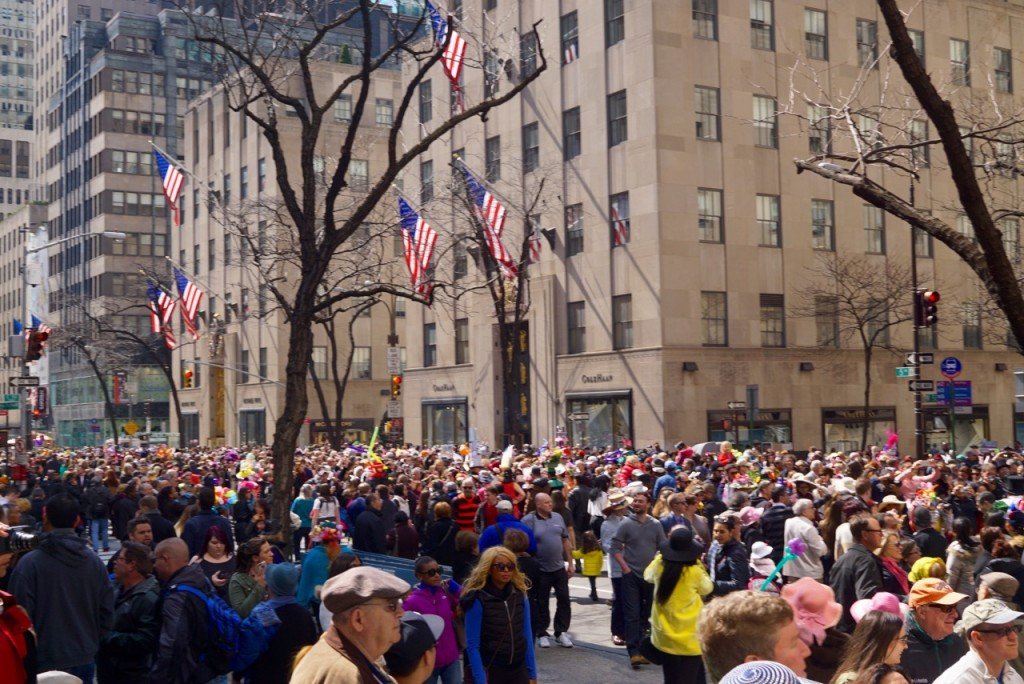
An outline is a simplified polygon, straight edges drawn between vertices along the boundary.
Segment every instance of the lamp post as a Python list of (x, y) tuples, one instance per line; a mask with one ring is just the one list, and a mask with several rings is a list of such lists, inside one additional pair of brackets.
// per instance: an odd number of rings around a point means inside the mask
[[(25, 331), (31, 334), (29, 305), (28, 300), (29, 289), (28, 276), (28, 256), (88, 235), (74, 235), (47, 242), (41, 246), (30, 248), (27, 239), (24, 244), (21, 272), (22, 278), (22, 320)], [(21, 387), (21, 435), (24, 446), (19, 462), (24, 464), (28, 463), (28, 458), (33, 449), (31, 430), (31, 416), (30, 395), (26, 387)], [(123, 232), (115, 231), (105, 231), (96, 234), (117, 241), (123, 241), (127, 235)], [(22, 377), (28, 377), (30, 372), (25, 352), (22, 356)], [(32, 233), (41, 226), (38, 224), (28, 227), (25, 232)]]

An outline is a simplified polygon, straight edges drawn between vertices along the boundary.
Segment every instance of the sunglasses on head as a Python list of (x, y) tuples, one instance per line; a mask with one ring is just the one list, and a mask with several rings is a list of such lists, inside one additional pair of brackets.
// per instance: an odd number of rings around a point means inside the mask
[(507, 572), (511, 571), (516, 568), (515, 564), (506, 563), (500, 562), (496, 562), (492, 564), (492, 568), (499, 570), (497, 571)]

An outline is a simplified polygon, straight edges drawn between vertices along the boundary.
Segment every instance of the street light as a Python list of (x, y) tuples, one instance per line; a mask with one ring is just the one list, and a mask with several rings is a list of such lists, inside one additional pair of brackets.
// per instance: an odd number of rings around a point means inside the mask
[[(27, 239), (24, 245), (21, 271), (22, 279), (22, 300), (23, 304), (22, 317), (23, 324), (27, 330), (30, 325), (28, 298), (28, 256), (71, 241), (92, 235), (97, 235), (120, 242), (126, 239), (126, 233), (118, 231), (104, 231), (100, 233), (83, 235), (74, 235), (51, 241), (37, 247), (29, 248)], [(22, 463), (27, 463), (29, 454), (33, 449), (31, 430), (31, 420), (28, 388), (22, 387), (21, 408), (21, 436), (24, 443), (24, 451), (20, 458)], [(28, 365), (26, 343), (26, 348), (22, 356), (23, 361), (21, 371), (22, 377), (28, 377), (30, 372)], [(40, 228), (42, 224), (34, 224), (24, 231), (33, 234), (36, 229)]]

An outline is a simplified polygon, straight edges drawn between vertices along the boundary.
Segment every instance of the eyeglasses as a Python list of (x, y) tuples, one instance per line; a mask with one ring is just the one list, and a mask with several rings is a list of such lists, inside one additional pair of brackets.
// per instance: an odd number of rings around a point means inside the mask
[(1009, 637), (1011, 633), (1020, 635), (1024, 626), (1017, 624), (998, 629), (986, 630), (977, 629), (976, 632), (984, 634), (990, 634), (997, 635), (1001, 638)]
[(368, 601), (362, 605), (375, 605), (383, 607), (388, 613), (394, 613), (398, 611), (401, 602), (397, 599), (391, 599), (382, 602)]
[(515, 569), (515, 564), (504, 563), (500, 562), (496, 562), (491, 565), (492, 569), (496, 569), (502, 572), (509, 572)]
[(877, 533), (881, 534), (883, 529), (879, 528), (875, 529), (876, 528), (869, 528), (865, 530), (865, 532), (872, 533)]
[(436, 576), (441, 574), (439, 568), (431, 568), (429, 569), (420, 571), (420, 574), (430, 577)]

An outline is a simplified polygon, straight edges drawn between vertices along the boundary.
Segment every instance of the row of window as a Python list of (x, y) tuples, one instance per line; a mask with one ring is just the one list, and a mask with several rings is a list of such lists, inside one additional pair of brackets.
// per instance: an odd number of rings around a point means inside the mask
[(115, 92), (121, 92), (125, 93), (164, 96), (165, 78), (164, 73), (143, 72), (120, 69), (111, 69), (110, 76), (110, 91)]
[[(349, 377), (353, 379), (372, 379), (372, 348), (368, 346), (354, 346), (351, 362)], [(328, 351), (326, 346), (314, 346), (311, 360), (312, 372), (321, 380), (327, 379), (329, 370), (328, 363)], [(400, 367), (403, 372), (406, 367), (406, 347), (399, 347), (400, 361)], [(468, 338), (465, 348), (468, 354)], [(459, 329), (458, 323), (455, 329)]]
[[(469, 318), (457, 318), (454, 323), (454, 364), (459, 365), (470, 363), (469, 328)], [(432, 367), (438, 365), (438, 347), (436, 323), (426, 323), (423, 327), (423, 367)], [(404, 369), (405, 362), (403, 357), (402, 361)]]
[[(701, 291), (701, 341), (704, 346), (728, 346), (728, 293), (720, 291)], [(759, 320), (760, 346), (768, 348), (780, 348), (787, 346), (785, 301), (783, 294), (759, 294)], [(818, 347), (838, 348), (841, 342), (840, 315), (838, 298), (830, 296), (815, 296), (814, 301), (815, 342)], [(888, 308), (884, 301), (870, 303), (864, 319), (866, 323), (865, 330), (867, 337), (882, 346), (889, 345), (890, 322)], [(982, 348), (981, 314), (977, 306), (965, 305), (960, 310), (964, 349), (978, 349)], [(937, 344), (937, 330), (932, 328), (918, 330), (921, 347), (934, 349)]]

